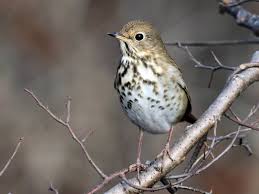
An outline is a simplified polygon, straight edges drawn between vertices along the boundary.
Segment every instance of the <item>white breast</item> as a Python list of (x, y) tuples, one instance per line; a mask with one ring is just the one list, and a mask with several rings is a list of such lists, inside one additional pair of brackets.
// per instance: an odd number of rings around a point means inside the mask
[[(128, 68), (125, 75), (121, 77), (121, 81), (122, 85), (117, 89), (120, 97), (123, 109), (132, 122), (144, 130), (151, 133), (165, 133), (169, 131), (171, 126), (184, 114), (187, 105), (186, 100), (179, 104), (179, 96), (183, 95), (179, 87), (176, 83), (170, 83), (165, 86), (163, 77), (156, 76), (152, 70), (143, 64), (138, 63), (137, 69), (138, 75), (142, 77), (142, 79), (138, 79), (134, 73), (133, 68), (134, 61), (126, 57), (122, 57), (122, 66), (118, 70), (118, 74), (125, 73), (125, 68), (124, 62), (127, 60), (131, 61), (126, 63)], [(143, 79), (144, 80), (148, 80), (156, 83), (156, 92), (154, 92), (154, 87), (152, 84), (144, 83)], [(129, 82), (136, 85), (133, 87), (125, 87), (124, 84)]]

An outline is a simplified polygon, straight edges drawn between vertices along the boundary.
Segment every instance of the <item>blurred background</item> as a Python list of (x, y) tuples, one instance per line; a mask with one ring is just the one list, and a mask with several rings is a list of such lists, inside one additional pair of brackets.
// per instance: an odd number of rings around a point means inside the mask
[[(0, 167), (6, 163), (20, 137), (24, 137), (24, 142), (12, 163), (0, 180), (0, 193), (24, 194), (33, 193), (42, 194), (49, 193), (48, 188), (51, 181), (61, 194), (84, 193), (101, 181), (98, 176), (85, 159), (80, 148), (72, 139), (67, 130), (54, 121), (44, 112), (37, 107), (32, 99), (24, 92), (23, 88), (32, 89), (39, 97), (45, 103), (59, 116), (65, 117), (65, 104), (68, 96), (72, 96), (72, 124), (77, 135), (83, 139), (90, 129), (95, 131), (87, 140), (86, 145), (92, 157), (103, 171), (108, 174), (125, 167), (135, 162), (137, 145), (138, 132), (137, 127), (130, 123), (122, 111), (119, 102), (116, 92), (113, 88), (113, 82), (120, 55), (118, 42), (106, 35), (107, 32), (118, 31), (124, 24), (133, 19), (141, 19), (150, 21), (158, 28), (164, 41), (169, 42), (180, 40), (185, 41), (199, 41), (245, 39), (255, 38), (251, 32), (236, 25), (230, 15), (219, 15), (217, 2), (213, 0), (165, 0), (161, 1), (149, 0), (138, 1), (114, 0), (72, 0), (55, 1), (27, 0), (0, 0), (0, 7), (0, 156)], [(204, 173), (187, 182), (187, 184), (215, 193), (226, 194), (232, 193), (241, 194), (258, 194), (259, 190), (258, 179), (259, 179), (258, 144), (259, 133), (252, 132), (247, 136), (255, 154), (249, 157), (243, 148), (234, 148), (224, 157)], [(209, 72), (205, 70), (194, 68), (194, 64), (183, 50), (175, 47), (168, 47), (170, 53), (175, 59), (182, 70), (192, 98), (194, 112), (198, 117), (207, 108), (223, 87), (229, 72), (221, 71), (215, 75), (211, 88), (207, 87), (209, 79)], [(249, 61), (252, 54), (259, 46), (236, 46), (205, 48), (190, 48), (196, 58), (209, 65), (215, 64), (209, 50), (213, 50), (223, 64), (235, 66)], [(240, 96), (233, 106), (235, 111), (242, 116), (246, 115), (254, 104), (258, 103), (259, 95), (259, 84), (255, 84)], [(153, 135), (145, 134), (143, 148), (142, 161), (150, 160), (158, 154), (163, 146), (167, 135)], [(223, 134), (236, 129), (236, 125), (222, 118), (218, 131)], [(177, 125), (174, 140), (182, 134), (182, 130), (186, 123)], [(258, 13), (259, 5), (255, 3), (246, 6), (254, 13)], [(115, 181), (102, 191), (106, 190), (116, 183)], [(179, 172), (182, 168), (176, 168), (175, 173)]]

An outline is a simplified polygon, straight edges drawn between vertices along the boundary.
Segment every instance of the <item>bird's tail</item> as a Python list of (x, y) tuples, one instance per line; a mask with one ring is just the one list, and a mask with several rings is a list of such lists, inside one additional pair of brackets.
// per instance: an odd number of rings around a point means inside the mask
[(184, 116), (184, 121), (189, 122), (191, 124), (195, 123), (197, 120), (197, 119), (193, 114), (189, 113)]
[[(203, 146), (207, 139), (208, 132), (197, 142), (192, 155), (190, 160), (186, 168), (185, 169), (185, 173), (189, 173), (189, 172), (191, 169), (194, 163), (198, 157), (201, 150)], [(193, 114), (189, 113), (185, 115), (183, 120), (190, 123), (191, 124), (195, 123), (197, 120), (197, 119)]]

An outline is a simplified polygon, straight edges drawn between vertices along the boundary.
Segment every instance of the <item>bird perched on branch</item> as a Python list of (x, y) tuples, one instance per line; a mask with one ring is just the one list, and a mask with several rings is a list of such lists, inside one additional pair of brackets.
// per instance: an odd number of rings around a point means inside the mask
[(122, 56), (117, 71), (114, 86), (118, 93), (123, 110), (132, 122), (139, 127), (140, 131), (137, 162), (136, 163), (139, 176), (139, 173), (141, 164), (140, 160), (141, 148), (143, 136), (143, 131), (155, 134), (169, 133), (167, 142), (162, 152), (164, 156), (169, 153), (169, 145), (173, 130), (173, 126), (177, 123), (182, 121), (186, 121), (193, 124), (197, 119), (191, 114), (191, 100), (180, 70), (174, 60), (170, 57), (158, 32), (150, 23), (143, 21), (131, 21), (124, 26), (119, 32), (109, 33), (107, 34), (119, 40), (121, 52)]

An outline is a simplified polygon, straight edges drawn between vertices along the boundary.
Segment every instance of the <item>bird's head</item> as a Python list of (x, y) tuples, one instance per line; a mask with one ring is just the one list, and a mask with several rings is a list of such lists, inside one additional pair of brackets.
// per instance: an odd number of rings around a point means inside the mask
[(123, 55), (129, 55), (134, 54), (140, 57), (149, 54), (156, 54), (156, 52), (164, 52), (165, 48), (159, 34), (153, 26), (148, 22), (136, 20), (137, 21), (132, 21), (123, 26), (123, 27), (119, 32), (109, 33), (107, 34), (109, 35), (116, 38), (120, 41), (120, 45), (121, 49)]

